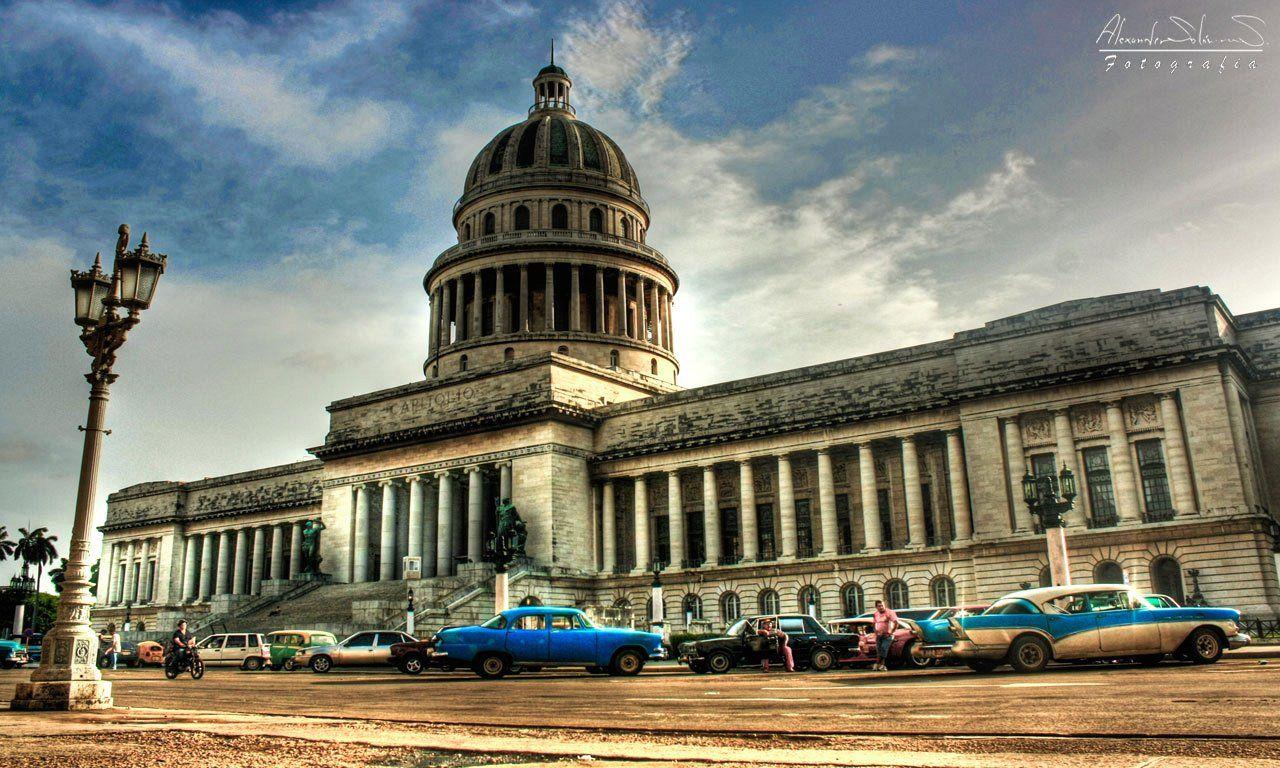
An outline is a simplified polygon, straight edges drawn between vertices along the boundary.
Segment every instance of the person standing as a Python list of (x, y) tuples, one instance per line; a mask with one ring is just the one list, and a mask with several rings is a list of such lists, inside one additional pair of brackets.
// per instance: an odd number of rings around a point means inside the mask
[(108, 661), (112, 670), (117, 670), (118, 658), (122, 643), (120, 635), (117, 631), (114, 624), (109, 624), (107, 628), (107, 649), (106, 653)]
[(876, 600), (873, 616), (876, 641), (877, 662), (873, 669), (875, 671), (887, 671), (887, 660), (894, 637), (894, 633), (899, 625), (898, 617), (894, 611), (886, 607), (882, 600)]
[[(787, 634), (775, 625), (773, 619), (762, 619), (760, 626), (759, 633), (769, 640), (778, 644), (778, 649), (783, 657), (785, 667), (788, 672), (795, 672), (792, 650), (789, 646), (789, 638)], [(767, 673), (770, 669), (769, 651), (767, 647), (762, 656), (762, 670)]]

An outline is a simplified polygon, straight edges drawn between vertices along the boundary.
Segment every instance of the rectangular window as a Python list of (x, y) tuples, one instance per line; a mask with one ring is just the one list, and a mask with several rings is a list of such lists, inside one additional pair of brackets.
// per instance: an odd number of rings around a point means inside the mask
[(797, 542), (797, 557), (813, 557), (813, 544), (811, 510), (811, 502), (807, 499), (799, 499), (794, 501), (796, 518)]
[(838, 550), (840, 554), (850, 554), (853, 550), (853, 526), (848, 494), (838, 494), (835, 498), (835, 503), (839, 535)]
[(1083, 454), (1087, 488), (1089, 493), (1090, 518), (1089, 523), (1090, 527), (1109, 527), (1117, 524), (1114, 492), (1111, 481), (1107, 449), (1102, 447), (1084, 449)]
[(894, 549), (893, 541), (892, 510), (890, 502), (890, 494), (888, 489), (877, 489), (877, 503), (882, 533), (882, 548), (887, 549)]
[(1155, 522), (1171, 519), (1173, 511), (1165, 464), (1160, 439), (1138, 441), (1135, 445), (1142, 484), (1143, 495), (1147, 522)]
[(739, 519), (737, 507), (720, 508), (721, 549), (722, 563), (727, 564), (733, 564), (739, 562), (742, 556), (739, 529)]
[(1041, 453), (1030, 456), (1030, 467), (1032, 475), (1037, 478), (1047, 476), (1052, 476), (1056, 475), (1054, 454), (1050, 453)]
[(926, 483), (921, 485), (921, 492), (922, 496), (926, 538), (926, 544), (929, 546), (934, 546), (938, 544), (934, 518), (930, 484)]
[(704, 530), (703, 520), (701, 511), (686, 513), (686, 535), (687, 545), (686, 554), (689, 567), (695, 567), (700, 565), (705, 561)]
[(756, 510), (757, 514), (757, 523), (759, 556), (761, 560), (773, 560), (777, 557), (775, 541), (773, 507), (769, 502), (762, 504), (757, 504)]

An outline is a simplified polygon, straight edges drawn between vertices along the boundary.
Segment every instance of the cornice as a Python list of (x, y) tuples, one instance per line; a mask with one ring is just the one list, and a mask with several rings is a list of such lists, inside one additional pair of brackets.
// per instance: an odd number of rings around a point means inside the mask
[(587, 451), (570, 446), (554, 443), (545, 443), (518, 448), (491, 452), (441, 461), (423, 463), (394, 469), (328, 478), (321, 483), (324, 488), (329, 488), (387, 480), (401, 479), (418, 475), (451, 470), (482, 464), (495, 463), (525, 456), (552, 453), (587, 459), (591, 455)]

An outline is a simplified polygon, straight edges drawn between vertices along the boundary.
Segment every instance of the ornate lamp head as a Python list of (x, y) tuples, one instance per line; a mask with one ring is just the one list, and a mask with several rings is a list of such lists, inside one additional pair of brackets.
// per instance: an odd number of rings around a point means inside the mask
[(1067, 468), (1065, 462), (1059, 474), (1059, 479), (1060, 491), (1062, 498), (1069, 502), (1073, 500), (1077, 494), (1076, 480), (1073, 472)]
[(1036, 478), (1028, 471), (1024, 476), (1022, 480), (1022, 488), (1024, 496), (1024, 501), (1030, 506), (1035, 506), (1038, 502), (1038, 491)]
[(95, 258), (92, 268), (87, 271), (71, 270), (71, 282), (73, 287), (75, 302), (75, 324), (85, 328), (92, 328), (101, 322), (106, 308), (106, 300), (110, 295), (112, 284), (111, 278), (101, 271), (100, 252)]
[(119, 303), (131, 312), (136, 312), (147, 309), (152, 301), (159, 277), (164, 271), (167, 259), (167, 255), (151, 252), (149, 248), (148, 237), (144, 231), (141, 241), (136, 249), (118, 255), (116, 261), (116, 269), (119, 276)]

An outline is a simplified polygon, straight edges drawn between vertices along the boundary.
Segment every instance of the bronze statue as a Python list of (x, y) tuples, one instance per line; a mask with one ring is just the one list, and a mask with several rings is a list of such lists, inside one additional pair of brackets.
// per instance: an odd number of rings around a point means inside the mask
[(503, 571), (517, 560), (525, 557), (525, 546), (527, 538), (527, 529), (516, 508), (509, 499), (501, 499), (496, 502), (496, 526), (485, 547), (484, 560), (495, 564), (499, 571)]
[(322, 558), (319, 551), (319, 542), (320, 534), (326, 527), (320, 519), (311, 519), (304, 523), (302, 529), (302, 555), (301, 572), (308, 574), (319, 574)]

